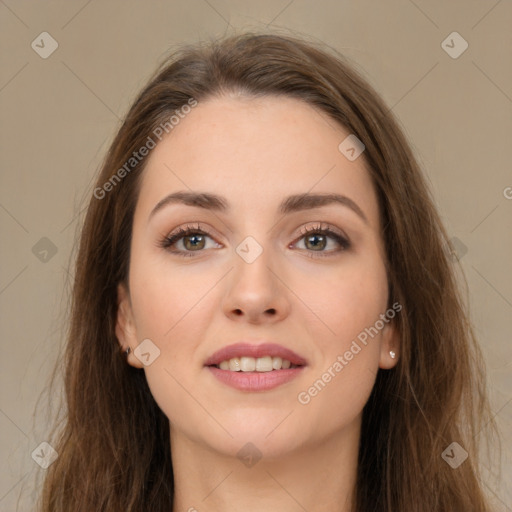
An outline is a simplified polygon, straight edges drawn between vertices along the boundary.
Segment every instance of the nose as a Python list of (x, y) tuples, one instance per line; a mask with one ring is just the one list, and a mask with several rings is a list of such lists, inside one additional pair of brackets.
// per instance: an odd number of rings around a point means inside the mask
[(255, 261), (249, 263), (234, 253), (235, 262), (233, 271), (229, 273), (228, 287), (222, 302), (222, 307), (225, 314), (232, 320), (254, 324), (279, 322), (285, 318), (290, 312), (289, 292), (286, 286), (284, 277), (280, 271), (269, 266), (271, 254), (265, 249)]

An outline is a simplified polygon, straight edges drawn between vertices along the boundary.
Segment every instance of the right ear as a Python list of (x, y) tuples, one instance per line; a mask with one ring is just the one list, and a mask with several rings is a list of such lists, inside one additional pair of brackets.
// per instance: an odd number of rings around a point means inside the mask
[(143, 364), (133, 353), (138, 344), (137, 337), (137, 332), (134, 320), (132, 308), (129, 293), (126, 287), (122, 282), (118, 286), (118, 298), (117, 315), (115, 331), (120, 347), (123, 352), (129, 348), (131, 349), (127, 359), (128, 364), (137, 368), (143, 368)]

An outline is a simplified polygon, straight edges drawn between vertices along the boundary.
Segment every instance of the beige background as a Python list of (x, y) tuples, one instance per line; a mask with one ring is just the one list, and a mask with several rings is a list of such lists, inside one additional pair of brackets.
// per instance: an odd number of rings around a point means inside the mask
[[(1, 142), (0, 213), (1, 240), (0, 295), (1, 321), (0, 426), (1, 432), (0, 511), (14, 511), (21, 492), (20, 510), (32, 510), (34, 476), (43, 470), (31, 458), (32, 451), (45, 439), (46, 423), (43, 413), (33, 417), (34, 408), (60, 347), (65, 320), (69, 263), (86, 196), (91, 193), (93, 175), (130, 102), (157, 64), (174, 45), (245, 28), (276, 28), (319, 38), (348, 56), (382, 95), (401, 122), (429, 178), (443, 218), (451, 236), (456, 237), (460, 260), (468, 280), (473, 319), (488, 363), (493, 410), (503, 434), (503, 483), (488, 483), (498, 511), (512, 510), (512, 471), (512, 347), (510, 339), (512, 308), (512, 176), (509, 151), (512, 131), (512, 9), (511, 1), (405, 1), (265, 0), (260, 2), (223, 0), (128, 1), (57, 1), (47, 2), (0, 0), (0, 36), (3, 50), (0, 71)], [(455, 30), (470, 44), (467, 50), (454, 60), (440, 44)], [(58, 49), (44, 60), (30, 45), (45, 30), (58, 42)], [(462, 47), (456, 40), (453, 52)]]

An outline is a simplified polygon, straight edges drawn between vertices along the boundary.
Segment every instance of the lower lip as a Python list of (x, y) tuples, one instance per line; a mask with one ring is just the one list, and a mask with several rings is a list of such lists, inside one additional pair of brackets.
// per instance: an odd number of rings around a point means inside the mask
[(294, 379), (302, 372), (304, 366), (289, 369), (275, 370), (268, 372), (249, 372), (222, 370), (214, 366), (208, 366), (207, 369), (218, 379), (225, 384), (239, 390), (246, 391), (264, 391), (273, 389)]

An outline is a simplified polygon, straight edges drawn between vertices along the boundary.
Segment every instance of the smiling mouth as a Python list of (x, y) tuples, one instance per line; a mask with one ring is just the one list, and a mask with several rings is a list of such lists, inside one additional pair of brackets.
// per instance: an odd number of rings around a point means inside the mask
[(269, 372), (297, 368), (301, 366), (301, 365), (292, 364), (289, 360), (279, 357), (265, 356), (256, 358), (252, 357), (236, 357), (222, 361), (218, 364), (209, 366), (224, 370), (234, 372)]

